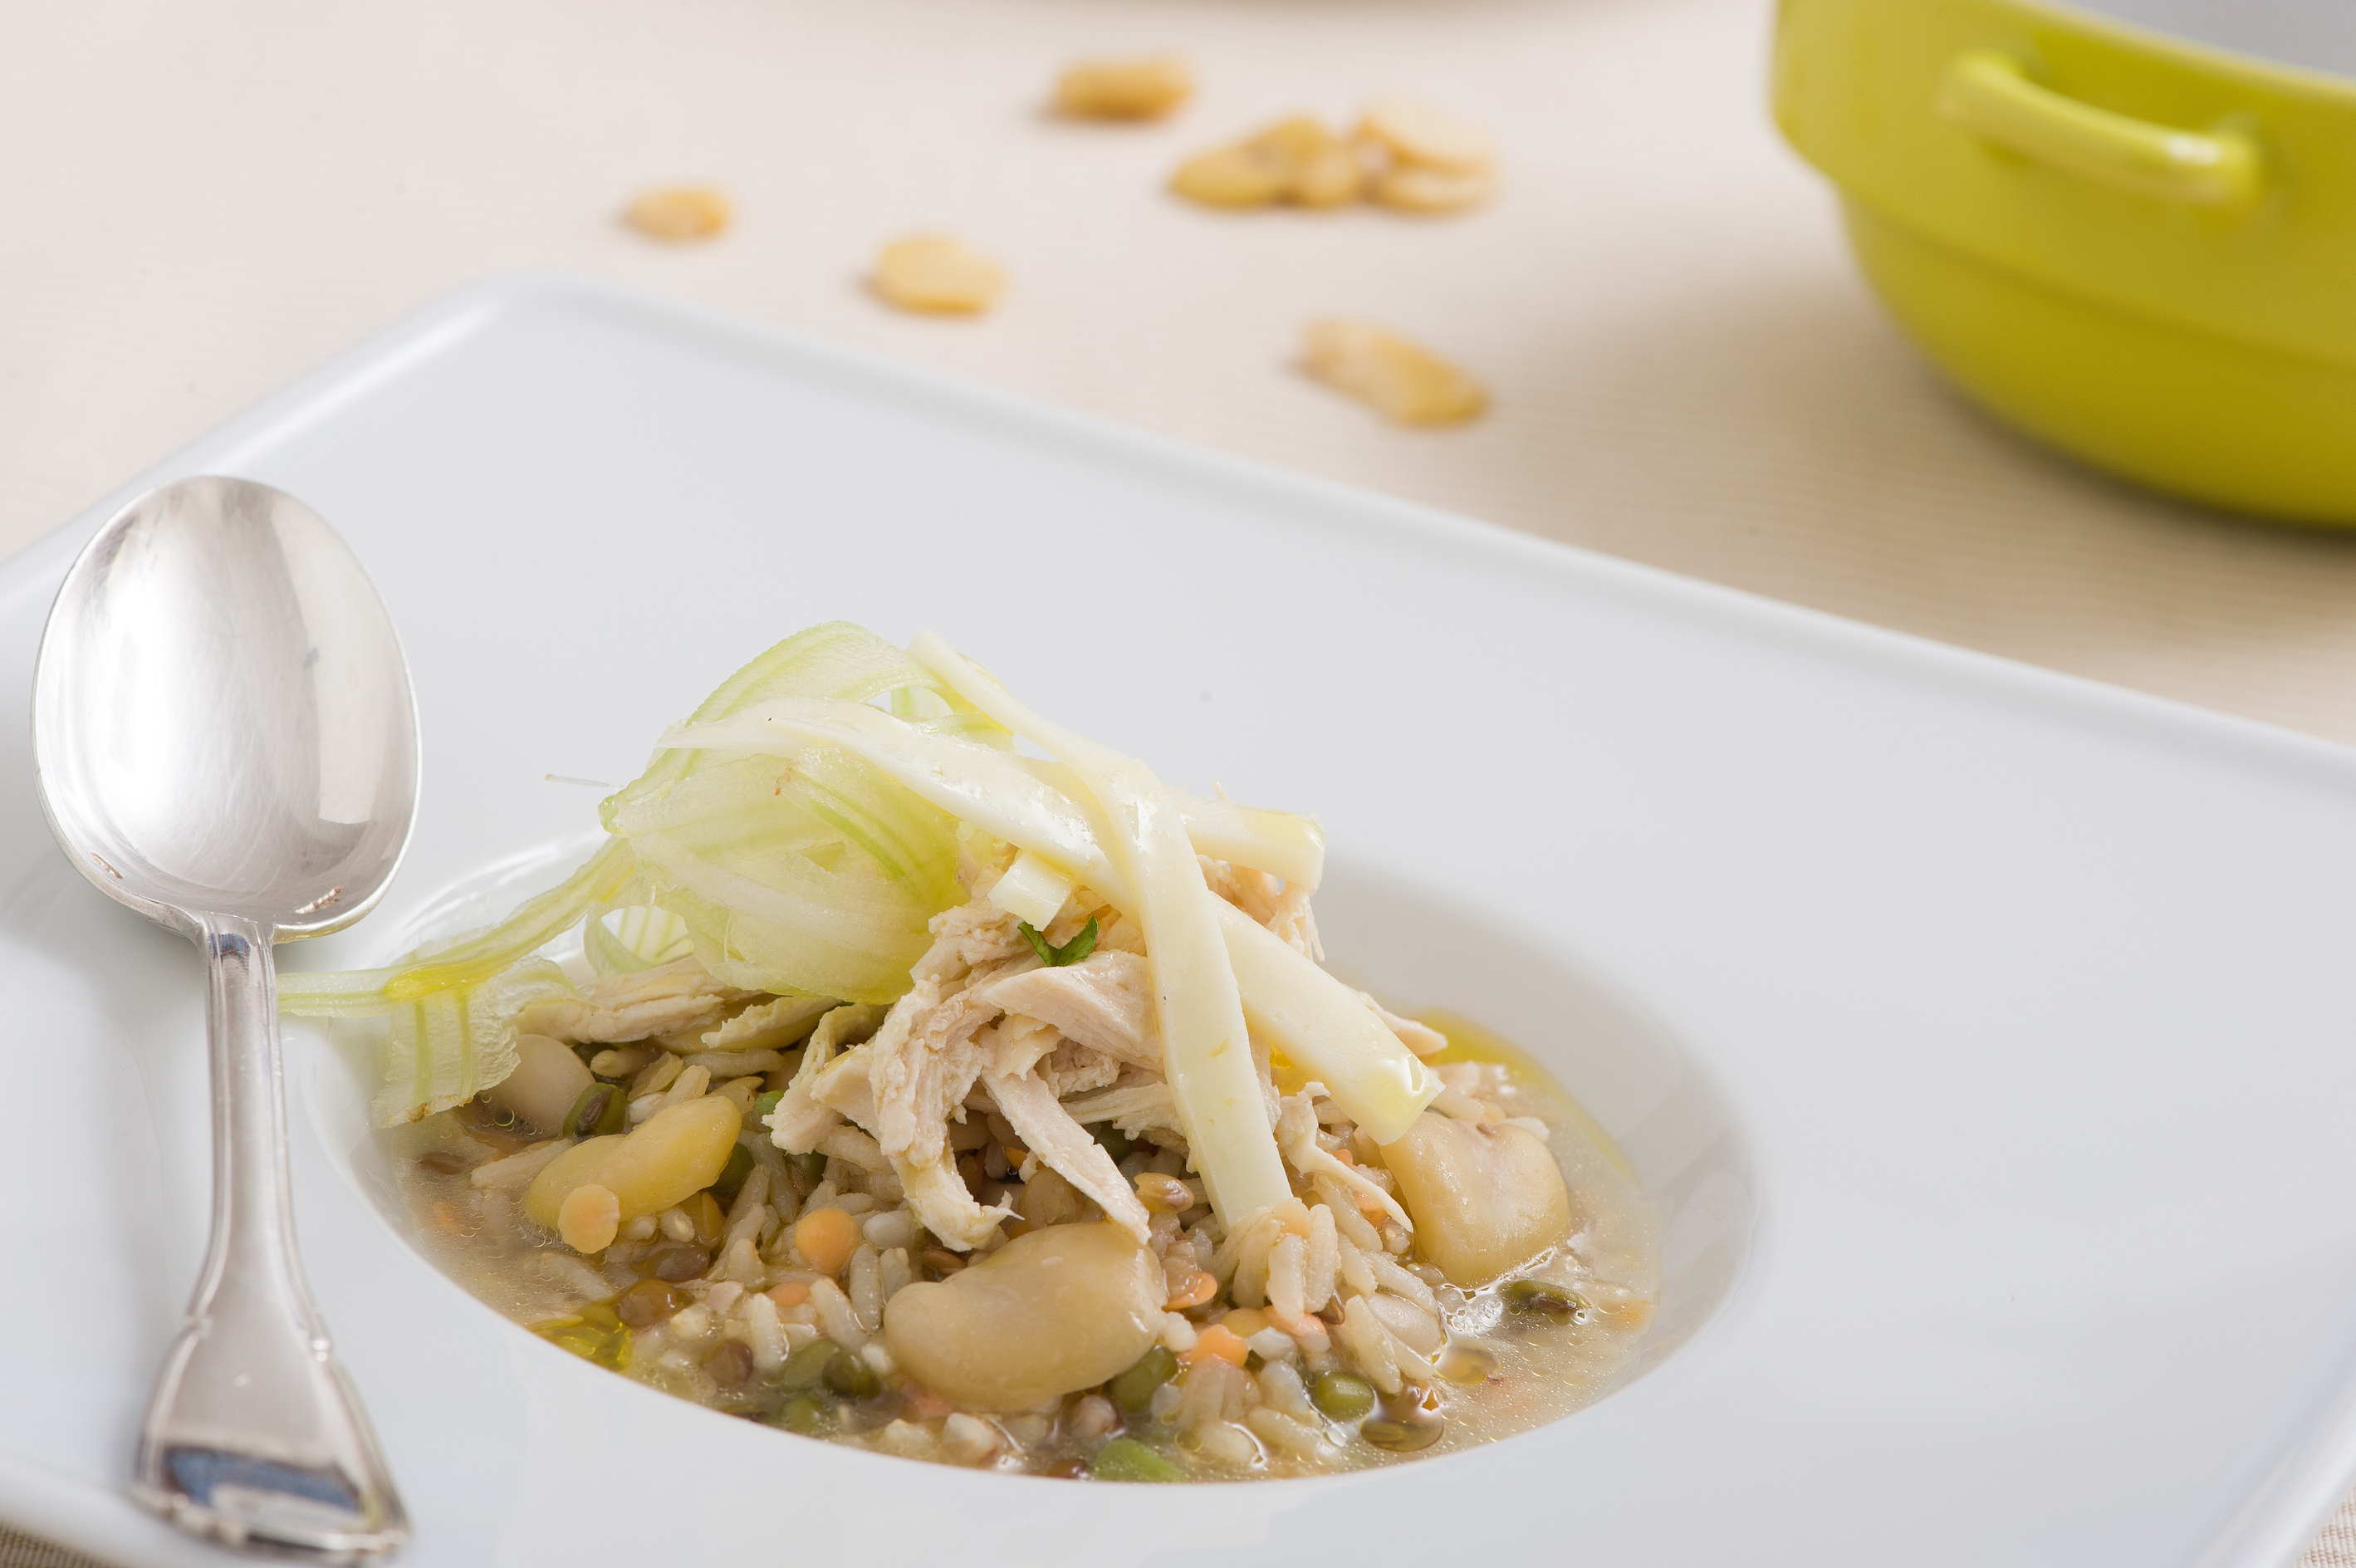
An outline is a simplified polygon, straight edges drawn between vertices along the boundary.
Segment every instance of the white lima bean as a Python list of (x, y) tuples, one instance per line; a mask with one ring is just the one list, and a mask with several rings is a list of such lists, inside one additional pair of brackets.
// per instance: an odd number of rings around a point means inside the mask
[(1059, 111), (1074, 117), (1122, 120), (1161, 119), (1183, 103), (1193, 91), (1193, 74), (1183, 57), (1164, 54), (1140, 58), (1084, 61), (1068, 67), (1058, 81), (1055, 102)]
[(1367, 322), (1345, 318), (1330, 318), (1311, 322), (1302, 338), (1302, 365), (1312, 376), (1367, 403), (1396, 423), (1417, 425), (1451, 424), (1472, 418), (1486, 408), (1487, 395), (1480, 384), (1461, 369), (1422, 347)]
[(550, 1036), (524, 1034), (517, 1041), (518, 1064), (510, 1075), (488, 1093), (491, 1101), (544, 1133), (558, 1133), (565, 1117), (583, 1091), (595, 1080), (573, 1050)]
[(943, 1281), (911, 1283), (893, 1296), (884, 1316), (884, 1334), (903, 1369), (948, 1400), (978, 1410), (1019, 1412), (1106, 1380), (1135, 1363), (1160, 1334), (1164, 1283), (1151, 1254), (1115, 1225), (1089, 1221), (1029, 1232)]
[(1470, 1289), (1486, 1284), (1568, 1235), (1572, 1217), (1566, 1185), (1547, 1144), (1516, 1127), (1485, 1128), (1426, 1112), (1401, 1139), (1385, 1148), (1384, 1156), (1412, 1217), (1422, 1251), (1455, 1284)]
[(1005, 273), (995, 261), (946, 234), (925, 234), (896, 241), (883, 249), (871, 280), (877, 294), (893, 306), (914, 312), (942, 314), (973, 314), (987, 310), (1005, 289)]
[(535, 1222), (555, 1230), (563, 1200), (575, 1187), (595, 1184), (616, 1195), (621, 1220), (663, 1212), (709, 1187), (722, 1173), (742, 1124), (734, 1106), (726, 1101), (697, 1099), (663, 1110), (627, 1133), (589, 1138), (563, 1152), (538, 1173), (525, 1194), (525, 1210)]

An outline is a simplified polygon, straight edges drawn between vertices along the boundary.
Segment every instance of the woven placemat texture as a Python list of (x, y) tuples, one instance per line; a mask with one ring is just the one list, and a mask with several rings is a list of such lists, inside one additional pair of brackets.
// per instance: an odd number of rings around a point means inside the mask
[(111, 1568), (100, 1560), (18, 1531), (0, 1523), (0, 1568)]

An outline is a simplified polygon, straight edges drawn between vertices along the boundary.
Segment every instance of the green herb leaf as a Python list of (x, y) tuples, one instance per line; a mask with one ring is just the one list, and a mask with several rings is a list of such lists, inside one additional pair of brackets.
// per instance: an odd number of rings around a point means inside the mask
[(1043, 934), (1027, 922), (1021, 923), (1019, 929), (1031, 948), (1043, 962), (1050, 967), (1062, 967), (1078, 962), (1093, 950), (1098, 936), (1098, 921), (1092, 916), (1085, 927), (1067, 942), (1059, 947), (1048, 943)]

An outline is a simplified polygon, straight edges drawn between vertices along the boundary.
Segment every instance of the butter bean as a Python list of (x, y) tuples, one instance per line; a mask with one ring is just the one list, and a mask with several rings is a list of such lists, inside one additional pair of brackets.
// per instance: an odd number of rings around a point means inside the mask
[(537, 1222), (555, 1229), (564, 1199), (574, 1188), (594, 1183), (615, 1194), (622, 1221), (660, 1212), (694, 1196), (716, 1179), (735, 1145), (741, 1124), (736, 1106), (723, 1099), (701, 1098), (662, 1110), (628, 1133), (586, 1139), (552, 1160), (534, 1179), (525, 1197), (525, 1211)]
[(1055, 1226), (1024, 1234), (942, 1282), (911, 1283), (893, 1296), (884, 1314), (884, 1337), (902, 1369), (944, 1398), (979, 1410), (1016, 1411), (1103, 1382), (1132, 1367), (1154, 1343), (1159, 1330), (1164, 1284), (1152, 1257), (1118, 1227), (1101, 1222)]
[(1372, 193), (1377, 203), (1400, 210), (1427, 214), (1456, 212), (1486, 201), (1495, 193), (1497, 182), (1494, 173), (1485, 170), (1468, 172), (1405, 165), (1387, 170), (1373, 185)]
[(715, 237), (726, 229), (733, 216), (733, 206), (724, 193), (707, 188), (681, 188), (653, 190), (643, 194), (631, 203), (625, 217), (630, 225), (649, 237), (672, 242), (706, 240)]
[(1129, 59), (1084, 61), (1066, 69), (1056, 84), (1055, 105), (1065, 114), (1085, 118), (1137, 120), (1161, 118), (1183, 102), (1193, 91), (1193, 74), (1183, 57), (1165, 54)]
[(1407, 424), (1440, 424), (1472, 418), (1485, 407), (1486, 397), (1480, 385), (1460, 369), (1404, 338), (1362, 321), (1336, 318), (1313, 322), (1303, 334), (1303, 366), (1312, 376), (1368, 403), (1391, 419)]
[(1400, 163), (1468, 174), (1483, 173), (1494, 166), (1496, 145), (1485, 132), (1429, 104), (1387, 94), (1367, 106), (1360, 134), (1384, 145)]
[(1487, 1128), (1428, 1112), (1419, 1117), (1403, 1138), (1383, 1148), (1383, 1158), (1416, 1225), (1415, 1240), (1425, 1257), (1439, 1267), (1451, 1283), (1470, 1289), (1486, 1283), (1566, 1237), (1572, 1222), (1569, 1197), (1559, 1169), (1546, 1144), (1517, 1127)]
[(1334, 198), (1332, 189), (1335, 169), (1321, 161), (1341, 145), (1331, 131), (1314, 118), (1301, 116), (1280, 122), (1237, 144), (1201, 154), (1184, 162), (1173, 177), (1172, 188), (1181, 196), (1204, 205), (1226, 208), (1260, 207), (1302, 194), (1298, 186), (1304, 170), (1318, 166), (1309, 192), (1312, 205), (1328, 205), (1355, 194), (1356, 186)]
[(995, 261), (948, 235), (926, 234), (900, 240), (884, 247), (871, 279), (874, 291), (891, 305), (914, 312), (942, 314), (975, 314), (990, 309), (1005, 288), (1005, 272)]
[(572, 1049), (550, 1036), (525, 1034), (517, 1041), (518, 1065), (507, 1079), (489, 1091), (489, 1099), (548, 1135), (561, 1133), (567, 1112), (594, 1080), (590, 1070)]

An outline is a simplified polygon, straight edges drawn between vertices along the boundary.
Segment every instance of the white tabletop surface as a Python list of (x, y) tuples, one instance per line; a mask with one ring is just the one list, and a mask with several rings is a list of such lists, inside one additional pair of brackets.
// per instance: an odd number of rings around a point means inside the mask
[[(1770, 9), (1762, 0), (945, 0), (424, 1), (399, 7), (228, 0), (200, 7), (91, 0), (21, 10), (0, 53), (0, 552), (18, 548), (197, 434), (408, 307), (485, 274), (552, 265), (614, 277), (1168, 434), (1815, 607), (2345, 740), (2356, 738), (2356, 540), (2248, 524), (2131, 491), (2029, 446), (1959, 403), (1879, 316), (1844, 253), (1828, 190), (1775, 139), (1763, 102)], [(1173, 202), (1160, 184), (1182, 153), (1300, 108), (1337, 116), (1394, 87), (1483, 117), (1505, 147), (1504, 197), (1477, 216), (1421, 222), (1383, 213), (1212, 215)], [(1426, 339), (1488, 381), (1496, 408), (1479, 424), (1442, 434), (1395, 431), (1307, 381), (1290, 365), (1301, 323), (1329, 311), (1367, 315)], [(878, 242), (918, 228), (950, 228), (1001, 257), (1014, 281), (1001, 309), (978, 323), (895, 317), (859, 283)], [(1166, 125), (1112, 131), (1055, 123), (1038, 107), (1055, 67), (1075, 55), (1164, 46), (1189, 51), (1204, 83), (1195, 103)], [(647, 185), (693, 180), (728, 188), (741, 221), (715, 244), (665, 249), (619, 226), (619, 206)], [(2356, 1565), (2356, 1511), (2344, 1510), (2307, 1562)], [(45, 1560), (0, 1530), (0, 1566)]]

